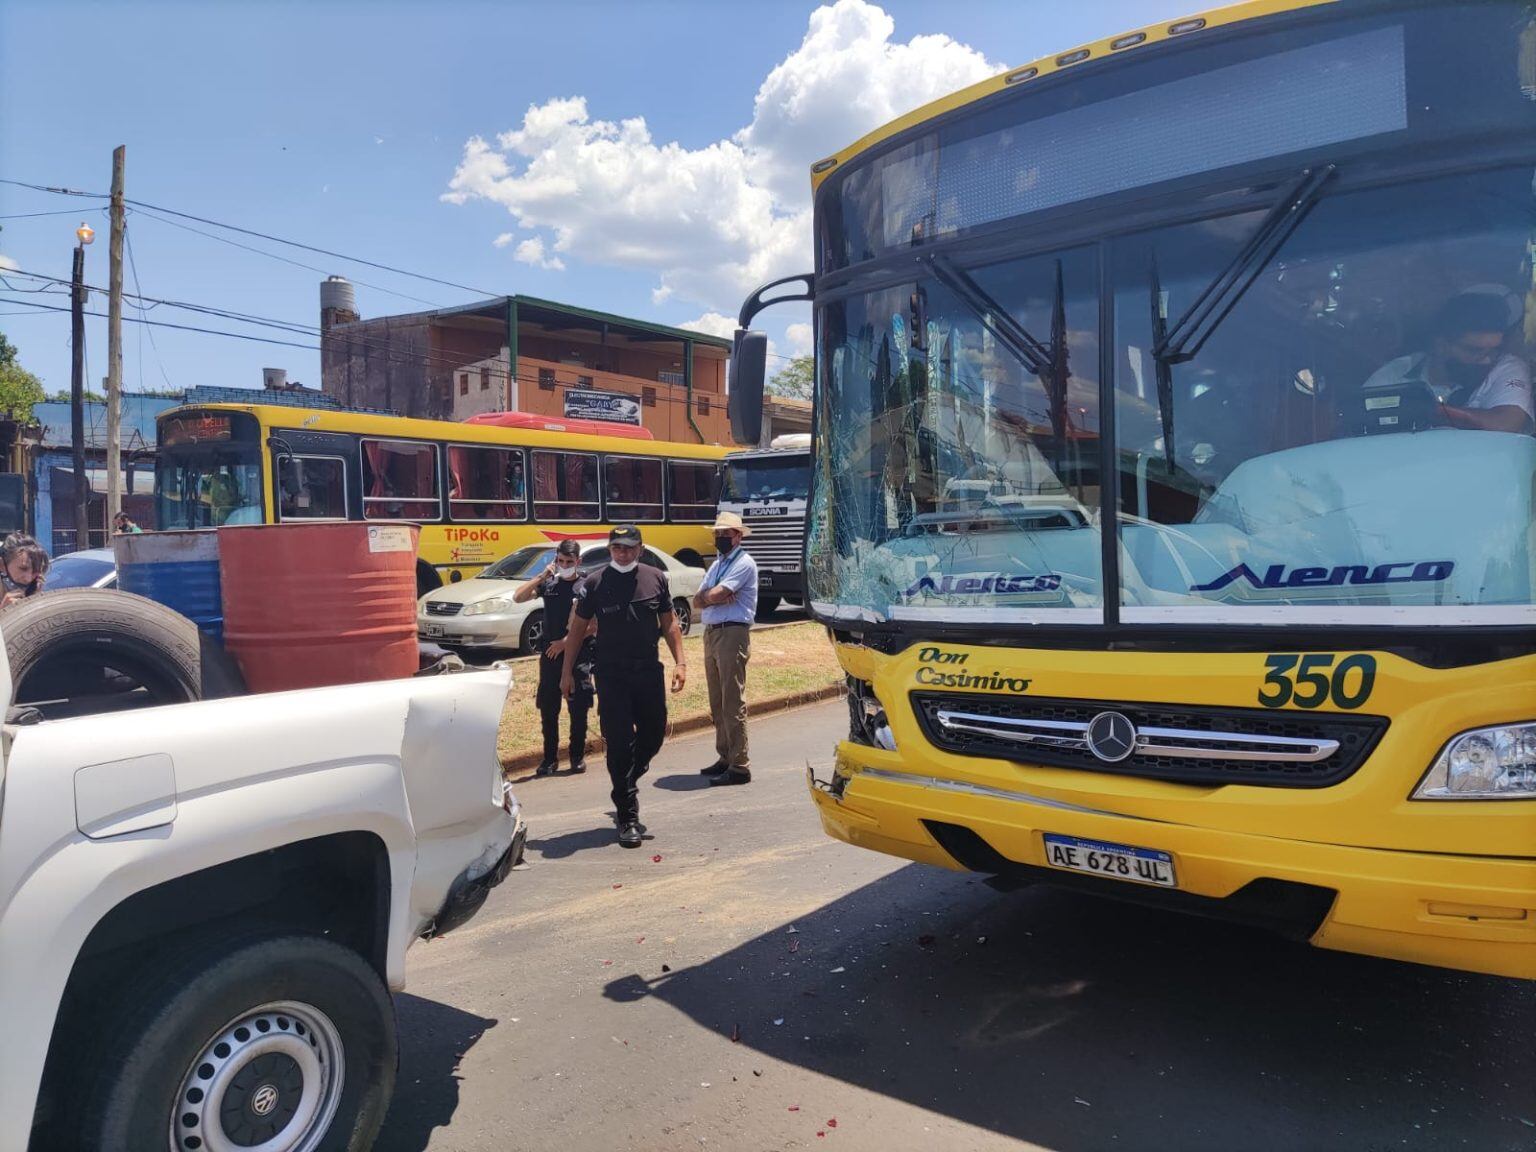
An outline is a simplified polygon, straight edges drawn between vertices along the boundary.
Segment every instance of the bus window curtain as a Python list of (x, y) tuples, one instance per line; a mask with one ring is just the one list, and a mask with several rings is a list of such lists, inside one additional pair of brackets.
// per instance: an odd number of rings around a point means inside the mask
[(375, 441), (364, 441), (363, 446), (365, 460), (368, 466), (369, 476), (369, 483), (366, 495), (370, 497), (381, 497), (387, 494), (384, 476), (383, 461), (385, 449), (382, 443)]

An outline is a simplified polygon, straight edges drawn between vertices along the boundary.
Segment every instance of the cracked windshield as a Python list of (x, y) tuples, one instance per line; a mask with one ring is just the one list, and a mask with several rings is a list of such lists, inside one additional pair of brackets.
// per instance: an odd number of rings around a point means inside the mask
[[(1278, 219), (1273, 207), (1127, 236), (1101, 248), (965, 266), (940, 254), (922, 259), (929, 273), (824, 308), (823, 445), (811, 550), (812, 596), (836, 612), (875, 619), (945, 615), (1098, 622), (1104, 598), (1101, 533), (1108, 505), (1119, 518), (1118, 603), (1128, 620), (1244, 618), (1275, 609), (1341, 619), (1358, 608), (1489, 619), (1531, 603), (1531, 390), (1520, 336), (1529, 329), (1536, 213), (1529, 166), (1329, 195), (1329, 172), (1280, 190), (1276, 203), (1307, 213), (1268, 261), (1254, 251)], [(1114, 376), (1115, 470), (1103, 481), (1098, 376), (1104, 369)], [(1115, 329), (1101, 358), (1097, 252), (1110, 252)]]

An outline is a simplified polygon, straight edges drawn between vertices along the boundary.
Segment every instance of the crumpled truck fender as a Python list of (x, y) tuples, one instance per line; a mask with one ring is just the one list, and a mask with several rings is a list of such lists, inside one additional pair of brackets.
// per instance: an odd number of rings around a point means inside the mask
[(511, 674), (503, 671), (424, 678), (425, 689), (414, 694), (407, 719), (402, 754), (405, 787), (416, 840), (415, 877), (411, 890), (414, 937), (440, 914), (457, 879), (476, 880), (494, 868), (512, 842), (513, 822), (501, 806), (503, 778), (495, 747)]

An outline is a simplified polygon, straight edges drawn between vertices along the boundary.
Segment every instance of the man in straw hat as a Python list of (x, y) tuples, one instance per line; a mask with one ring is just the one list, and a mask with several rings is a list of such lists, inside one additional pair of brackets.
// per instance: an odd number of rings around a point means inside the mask
[(746, 723), (746, 674), (750, 651), (750, 630), (756, 612), (758, 577), (756, 562), (740, 544), (751, 531), (735, 513), (719, 512), (713, 528), (718, 555), (692, 602), (704, 626), (704, 650), (707, 687), (716, 734), (717, 761), (700, 771), (715, 785), (747, 784), (751, 781)]

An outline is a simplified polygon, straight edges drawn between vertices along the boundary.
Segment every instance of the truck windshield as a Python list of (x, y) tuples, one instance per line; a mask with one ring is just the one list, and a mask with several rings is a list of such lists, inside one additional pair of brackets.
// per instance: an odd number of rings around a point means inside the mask
[[(1267, 216), (1264, 208), (1125, 236), (1095, 246), (1005, 261), (960, 263), (961, 269), (1014, 324), (1063, 354), (1031, 369), (998, 338), (999, 324), (954, 292), (955, 277), (916, 277), (824, 306), (817, 480), (811, 531), (810, 598), (833, 613), (881, 620), (923, 616), (1100, 623), (1106, 600), (1101, 532), (1112, 519), (1118, 538), (1118, 583), (1107, 591), (1125, 621), (1518, 622), (1532, 619), (1532, 491), (1536, 476), (1526, 312), (1536, 240), (1536, 201), (1530, 164), (1323, 196), (1191, 355), (1171, 364), (1153, 355), (1168, 330), (1252, 238)], [(1100, 476), (1100, 374), (1112, 371), (1116, 475)], [(1100, 332), (1100, 282), (1108, 284), (1114, 331)]]
[(743, 502), (758, 500), (803, 500), (807, 498), (810, 478), (808, 455), (800, 454), (787, 457), (754, 457), (726, 461), (720, 497), (723, 501)]

